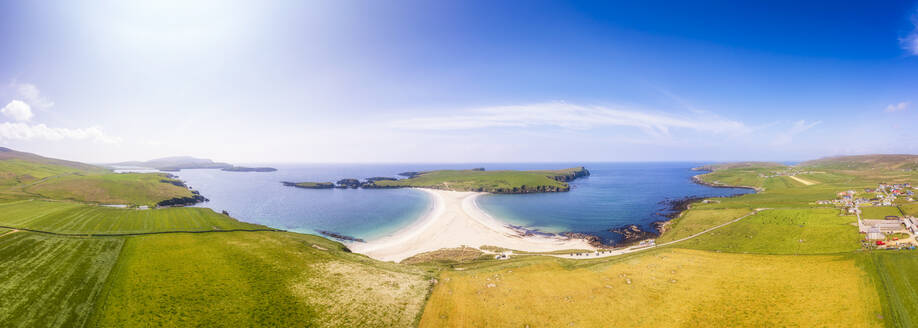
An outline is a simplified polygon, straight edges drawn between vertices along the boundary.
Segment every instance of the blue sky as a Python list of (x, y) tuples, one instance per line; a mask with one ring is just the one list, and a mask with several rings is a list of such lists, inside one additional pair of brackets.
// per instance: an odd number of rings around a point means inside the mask
[(872, 153), (918, 153), (918, 138), (912, 129), (918, 121), (918, 3), (913, 1), (831, 2), (768, 1), (756, 4), (731, 1), (708, 2), (400, 1), (391, 2), (301, 1), (173, 1), (3, 2), (0, 8), (0, 145), (47, 155), (92, 162), (144, 159), (174, 155), (191, 155), (235, 162), (435, 162), (801, 160), (830, 155)]

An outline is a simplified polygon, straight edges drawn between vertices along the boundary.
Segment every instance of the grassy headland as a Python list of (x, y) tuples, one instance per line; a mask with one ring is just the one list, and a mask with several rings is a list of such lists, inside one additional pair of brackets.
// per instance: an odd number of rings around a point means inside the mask
[(457, 170), (441, 170), (422, 172), (413, 172), (408, 179), (380, 178), (371, 178), (363, 182), (356, 179), (344, 179), (340, 181), (336, 185), (329, 182), (284, 182), (285, 185), (303, 188), (322, 189), (336, 187), (387, 188), (401, 188), (408, 187), (425, 188), (458, 191), (469, 191), (499, 193), (565, 192), (570, 190), (569, 181), (590, 175), (589, 171), (583, 167), (556, 170), (545, 170), (523, 171), (509, 170), (487, 171), (483, 169)]

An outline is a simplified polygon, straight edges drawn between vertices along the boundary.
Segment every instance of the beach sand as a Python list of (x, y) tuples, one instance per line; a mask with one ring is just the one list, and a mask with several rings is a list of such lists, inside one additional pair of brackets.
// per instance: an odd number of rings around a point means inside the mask
[(574, 239), (558, 236), (522, 236), (506, 224), (495, 219), (479, 208), (474, 199), (485, 193), (471, 192), (461, 192), (426, 189), (420, 189), (430, 194), (433, 202), (433, 209), (415, 223), (389, 236), (362, 243), (351, 243), (347, 246), (354, 252), (364, 254), (379, 260), (397, 262), (416, 254), (440, 249), (467, 246), (478, 248), (485, 245), (532, 252), (542, 252), (573, 249), (588, 250), (596, 249), (581, 239)]

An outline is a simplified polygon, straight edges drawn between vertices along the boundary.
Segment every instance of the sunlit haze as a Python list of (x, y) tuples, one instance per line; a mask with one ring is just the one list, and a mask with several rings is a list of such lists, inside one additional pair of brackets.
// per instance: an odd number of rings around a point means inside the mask
[(523, 162), (560, 161), (803, 160), (830, 155), (876, 153), (915, 153), (918, 143), (913, 127), (918, 121), (918, 12), (913, 2), (808, 3), (773, 1), (751, 4), (731, 2), (635, 4), (621, 3), (501, 1), (405, 1), (395, 7), (386, 2), (312, 1), (25, 1), (0, 3), (0, 145), (49, 156), (98, 163), (187, 155), (231, 162)]

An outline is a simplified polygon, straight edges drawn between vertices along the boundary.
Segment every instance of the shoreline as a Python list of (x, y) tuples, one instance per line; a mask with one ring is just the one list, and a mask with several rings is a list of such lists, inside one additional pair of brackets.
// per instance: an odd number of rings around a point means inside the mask
[(417, 188), (431, 195), (433, 203), (432, 209), (416, 222), (390, 235), (361, 243), (350, 243), (346, 245), (354, 252), (360, 253), (379, 260), (397, 262), (417, 254), (447, 248), (466, 246), (478, 248), (485, 246), (494, 246), (528, 252), (547, 252), (561, 250), (595, 250), (584, 239), (555, 236), (525, 236), (482, 210), (475, 200), (485, 193), (479, 192), (464, 192)]
[[(709, 198), (728, 198), (741, 196), (746, 194), (734, 194), (729, 196), (714, 196), (710, 197), (688, 196), (680, 199), (660, 201), (661, 203), (666, 202), (669, 211), (673, 211), (667, 215), (660, 215), (667, 219), (654, 221), (649, 224), (655, 228), (655, 236), (637, 239), (624, 243), (613, 245), (613, 249), (625, 249), (639, 244), (644, 241), (651, 240), (661, 237), (664, 233), (668, 231), (673, 221), (683, 216), (687, 211), (691, 209), (692, 205)], [(764, 191), (764, 189), (750, 186), (736, 186), (721, 184), (710, 183), (703, 180), (700, 177), (705, 174), (714, 172), (710, 170), (703, 170), (691, 169), (694, 171), (701, 171), (703, 172), (692, 176), (691, 179), (694, 183), (714, 188), (731, 188), (748, 189), (754, 191), (751, 193), (758, 193)], [(623, 228), (634, 224), (631, 224), (616, 228)]]

